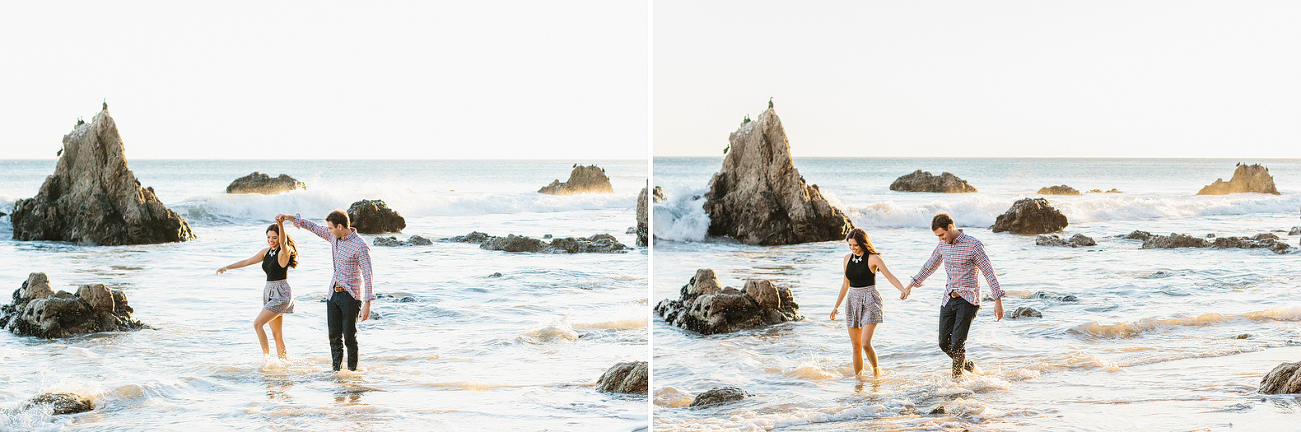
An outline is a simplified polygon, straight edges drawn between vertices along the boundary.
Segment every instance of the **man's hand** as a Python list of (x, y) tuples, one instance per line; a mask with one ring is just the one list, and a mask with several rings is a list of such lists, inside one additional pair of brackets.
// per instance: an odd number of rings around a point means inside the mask
[(995, 305), (994, 314), (996, 318), (996, 321), (1000, 321), (1004, 316), (1004, 310), (1002, 302), (1001, 297), (995, 301)]
[[(363, 303), (363, 306), (360, 312), (360, 321), (363, 322), (370, 318), (370, 304), (372, 304), (368, 301)], [(1001, 317), (1001, 311), (996, 313)]]

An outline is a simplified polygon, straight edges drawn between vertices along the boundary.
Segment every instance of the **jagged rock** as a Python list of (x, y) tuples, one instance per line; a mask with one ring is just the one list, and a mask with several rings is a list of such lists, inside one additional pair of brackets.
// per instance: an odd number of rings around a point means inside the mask
[(637, 226), (636, 224), (637, 245), (643, 247), (648, 245), (648, 230), (649, 229), (648, 220), (647, 189), (643, 188), (639, 195), (636, 216)]
[(48, 393), (35, 396), (24, 404), (22, 410), (29, 410), (39, 405), (46, 405), (51, 407), (54, 415), (71, 414), (85, 412), (93, 410), (92, 399), (78, 395), (63, 393)]
[(82, 285), (75, 294), (64, 291), (55, 292), (50, 288), (49, 279), (43, 272), (31, 273), (21, 287), (14, 292), (12, 304), (0, 306), (0, 325), (19, 336), (35, 336), (43, 338), (60, 338), (95, 332), (134, 330), (147, 327), (132, 317), (133, 309), (129, 306), (125, 294), (118, 290), (110, 290), (101, 284)]
[(1220, 237), (1211, 242), (1211, 246), (1217, 248), (1241, 248), (1245, 249), (1266, 248), (1278, 254), (1284, 254), (1290, 252), (1291, 246), (1283, 242), (1280, 237), (1271, 233), (1263, 233), (1252, 237)]
[(607, 370), (599, 379), (597, 385), (598, 391), (611, 393), (648, 394), (648, 364), (644, 361), (618, 363)]
[(1265, 394), (1292, 394), (1301, 393), (1301, 362), (1288, 363), (1284, 362), (1273, 369), (1263, 378), (1259, 386), (1259, 392)]
[(895, 191), (916, 192), (949, 193), (977, 193), (977, 189), (963, 180), (948, 172), (944, 172), (939, 176), (935, 176), (928, 172), (917, 170), (912, 173), (899, 177), (888, 188)]
[(1036, 245), (1045, 246), (1067, 246), (1071, 247), (1090, 246), (1095, 246), (1096, 242), (1091, 238), (1077, 233), (1068, 240), (1055, 235), (1039, 235), (1035, 240)]
[(1153, 237), (1153, 234), (1148, 232), (1139, 230), (1136, 230), (1127, 235), (1122, 237), (1128, 239), (1133, 239), (1145, 241)]
[(464, 236), (452, 237), (450, 241), (474, 243), (479, 243), (481, 249), (500, 250), (510, 252), (563, 253), (604, 253), (623, 252), (630, 248), (623, 244), (618, 242), (614, 236), (607, 234), (596, 234), (590, 237), (575, 238), (571, 237), (553, 239), (549, 242), (525, 236), (510, 234), (505, 237), (493, 236), (476, 231)]
[(306, 189), (305, 184), (285, 174), (281, 174), (277, 177), (270, 177), (269, 175), (256, 172), (234, 180), (226, 189), (226, 193), (231, 194), (245, 194), (249, 193), (266, 194), (278, 194), (298, 189)]
[(1294, 226), (1289, 230), (1287, 235), (1291, 236), (1293, 235), (1297, 235), (1301, 234), (1301, 226)]
[(1053, 186), (1041, 188), (1037, 193), (1041, 195), (1082, 195), (1079, 191), (1066, 185), (1061, 185), (1057, 186)]
[(76, 126), (73, 131), (63, 137), (63, 150), (53, 175), (48, 176), (35, 197), (16, 201), (10, 219), (13, 229), (13, 238), (17, 240), (43, 240), (72, 242), (83, 245), (118, 245), (175, 242), (193, 239), (194, 235), (185, 219), (159, 202), (152, 188), (143, 188), (129, 168), (124, 155), (124, 146), (115, 124), (107, 110), (103, 110), (89, 123)]
[(403, 303), (408, 303), (415, 302), (418, 300), (412, 296), (405, 293), (375, 293), (376, 299), (381, 299), (390, 300), (394, 302)]
[(1040, 198), (1025, 198), (1015, 202), (1008, 211), (997, 217), (995, 223), (991, 228), (995, 233), (1009, 231), (1015, 234), (1041, 234), (1059, 232), (1063, 230), (1068, 224), (1067, 218), (1059, 211), (1052, 207), (1046, 199)]
[(667, 200), (666, 196), (663, 192), (660, 186), (655, 186), (653, 190), (653, 202), (656, 203), (662, 202)]
[(499, 278), (503, 277), (503, 274), (499, 272), (496, 272), (488, 276), (490, 278)]
[(1268, 173), (1268, 169), (1258, 164), (1246, 165), (1239, 163), (1230, 181), (1225, 183), (1221, 178), (1200, 190), (1196, 195), (1223, 195), (1233, 193), (1263, 193), (1279, 195), (1274, 183), (1272, 176)]
[(708, 406), (728, 403), (742, 400), (751, 394), (737, 387), (726, 387), (724, 388), (715, 388), (700, 394), (691, 402), (690, 407), (704, 407)]
[(824, 199), (816, 185), (808, 185), (795, 168), (790, 153), (790, 146), (780, 120), (774, 109), (770, 108), (759, 115), (758, 120), (744, 124), (729, 136), (730, 150), (724, 158), (722, 167), (711, 179), (703, 208), (710, 218), (709, 235), (730, 236), (748, 245), (777, 245), (834, 240), (842, 240), (853, 227), (852, 222), (838, 209), (832, 206)]
[(483, 232), (474, 231), (464, 236), (456, 236), (447, 240), (454, 242), (477, 243), (481, 243), (493, 237)]
[(480, 245), (480, 249), (499, 250), (509, 252), (542, 252), (547, 249), (548, 244), (541, 240), (525, 236), (519, 236), (512, 234), (505, 237), (492, 237), (484, 241)]
[(1074, 295), (1060, 295), (1060, 294), (1043, 291), (1038, 291), (1027, 297), (1030, 299), (1037, 299), (1050, 300), (1064, 302), (1075, 302), (1079, 299)]
[(1234, 337), (1234, 339), (1247, 339), (1251, 337), (1251, 334), (1247, 333), (1242, 333), (1244, 334), (1240, 334)]
[(558, 195), (564, 195), (588, 193), (614, 193), (612, 185), (604, 170), (595, 165), (587, 166), (574, 165), (567, 182), (562, 183), (557, 179), (550, 184), (538, 190), (539, 193)]
[(563, 251), (569, 253), (607, 253), (623, 251), (630, 248), (618, 242), (616, 238), (608, 234), (596, 234), (592, 236), (584, 238), (574, 238), (570, 237), (553, 239), (550, 244), (550, 252), (556, 252)]
[(676, 300), (666, 299), (656, 305), (655, 310), (669, 324), (704, 334), (725, 333), (803, 319), (789, 289), (776, 286), (769, 280), (751, 280), (746, 282), (743, 290), (721, 287), (712, 269), (699, 269), (696, 274), (680, 291), (680, 298)]
[(406, 241), (398, 240), (395, 236), (385, 237), (378, 237), (373, 240), (373, 246), (414, 246), (431, 245), (433, 241), (418, 235), (413, 235)]
[(401, 232), (406, 226), (405, 219), (395, 211), (391, 209), (381, 200), (361, 200), (351, 204), (347, 212), (352, 227), (356, 228), (358, 233), (371, 234)]
[(1142, 246), (1143, 249), (1162, 248), (1174, 248), (1191, 247), (1200, 248), (1209, 247), (1211, 243), (1207, 239), (1190, 236), (1185, 234), (1172, 233), (1170, 236), (1154, 235), (1145, 240)]
[(1008, 317), (1009, 319), (1030, 318), (1042, 318), (1042, 313), (1032, 308), (1028, 307), (1017, 307)]

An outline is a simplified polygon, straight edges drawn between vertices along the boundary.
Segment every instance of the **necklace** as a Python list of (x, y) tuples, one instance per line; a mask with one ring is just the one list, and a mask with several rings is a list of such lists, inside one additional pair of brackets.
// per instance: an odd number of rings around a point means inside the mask
[(851, 253), (851, 261), (854, 263), (860, 263), (863, 257), (862, 255), (852, 255)]

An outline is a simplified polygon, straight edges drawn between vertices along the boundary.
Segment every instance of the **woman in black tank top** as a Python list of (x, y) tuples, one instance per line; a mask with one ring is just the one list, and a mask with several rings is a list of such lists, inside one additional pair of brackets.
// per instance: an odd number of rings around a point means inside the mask
[(880, 271), (901, 293), (900, 299), (906, 299), (908, 294), (904, 287), (888, 269), (867, 236), (864, 230), (856, 228), (849, 235), (846, 240), (852, 252), (844, 258), (843, 267), (844, 275), (841, 289), (834, 308), (830, 315), (830, 320), (835, 320), (840, 306), (848, 295), (849, 300), (846, 306), (846, 320), (853, 351), (852, 360), (855, 375), (860, 377), (863, 372), (863, 358), (864, 352), (872, 365), (874, 377), (879, 377), (881, 373), (876, 353), (871, 343), (876, 325), (883, 322), (882, 301), (879, 293), (876, 289), (876, 273)]
[(264, 306), (254, 321), (254, 328), (266, 360), (270, 359), (269, 345), (263, 326), (269, 325), (277, 346), (278, 357), (282, 360), (287, 359), (287, 349), (284, 342), (282, 328), (284, 313), (293, 313), (294, 306), (292, 298), (292, 292), (287, 281), (288, 268), (297, 266), (297, 254), (294, 242), (283, 229), (283, 220), (267, 227), (266, 238), (269, 247), (260, 251), (252, 257), (218, 269), (217, 274), (219, 275), (230, 269), (238, 268), (260, 263), (267, 276), (267, 281), (264, 288), (263, 299)]

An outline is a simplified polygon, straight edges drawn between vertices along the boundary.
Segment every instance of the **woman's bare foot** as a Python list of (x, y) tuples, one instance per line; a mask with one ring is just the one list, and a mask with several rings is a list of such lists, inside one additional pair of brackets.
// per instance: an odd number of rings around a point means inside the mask
[(874, 378), (879, 378), (882, 376), (883, 372), (880, 368), (874, 368), (873, 370), (873, 374)]
[(283, 351), (278, 351), (278, 356), (280, 360), (287, 360), (287, 351), (285, 351), (281, 350)]

